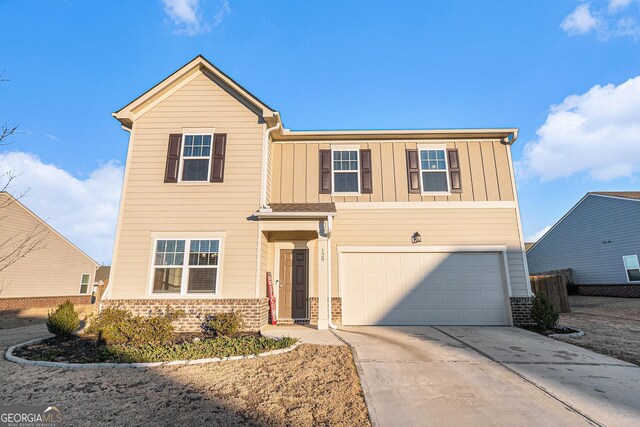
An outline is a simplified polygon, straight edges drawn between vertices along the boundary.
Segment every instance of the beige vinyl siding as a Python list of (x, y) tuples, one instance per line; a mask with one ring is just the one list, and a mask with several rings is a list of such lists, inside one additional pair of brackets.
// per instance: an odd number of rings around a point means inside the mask
[[(44, 247), (28, 254), (4, 270), (0, 271), (0, 298), (63, 296), (91, 295), (95, 273), (98, 265), (81, 251), (59, 235), (17, 202), (13, 201), (0, 210), (0, 241), (6, 241), (19, 233), (26, 234), (38, 226), (46, 233), (43, 243)], [(87, 294), (80, 294), (80, 290), (82, 274), (91, 274)], [(4, 203), (8, 196), (0, 193), (0, 204)]]
[[(473, 246), (506, 245), (509, 271), (513, 296), (527, 296), (527, 286), (520, 243), (516, 213), (515, 209), (502, 208), (498, 209), (481, 208), (465, 209), (339, 209), (334, 221), (331, 241), (333, 258), (337, 260), (337, 247), (342, 246)], [(339, 290), (338, 261), (332, 267), (332, 292), (336, 295)], [(422, 235), (422, 242), (418, 244), (411, 244), (410, 237), (416, 230)]]
[[(221, 298), (255, 298), (257, 234), (257, 222), (248, 219), (259, 206), (261, 175), (261, 155), (264, 126), (254, 114), (203, 74), (197, 71), (199, 75), (164, 99), (135, 122), (131, 142), (131, 154), (127, 161), (128, 177), (123, 204), (117, 250), (113, 260), (114, 266), (110, 299), (154, 298), (148, 293), (152, 247), (152, 232), (170, 232), (177, 237), (186, 232), (226, 232), (222, 265)], [(215, 133), (227, 133), (224, 183), (164, 184), (164, 177), (169, 133), (182, 133), (183, 128), (215, 128)]]
[[(368, 202), (445, 201), (514, 201), (508, 157), (509, 147), (497, 141), (451, 141), (445, 143), (448, 148), (457, 148), (461, 165), (462, 193), (439, 196), (412, 194), (408, 192), (406, 161), (406, 149), (417, 149), (417, 142), (391, 141), (387, 142), (372, 142), (355, 144), (361, 149), (371, 149), (373, 193), (356, 196), (344, 196), (319, 194), (318, 187), (319, 163), (319, 149), (340, 148), (340, 143), (283, 143), (279, 142), (273, 143), (272, 154), (273, 163), (270, 202), (279, 203), (352, 202)], [(443, 145), (441, 141), (432, 144)], [(419, 143), (429, 145), (428, 141)]]

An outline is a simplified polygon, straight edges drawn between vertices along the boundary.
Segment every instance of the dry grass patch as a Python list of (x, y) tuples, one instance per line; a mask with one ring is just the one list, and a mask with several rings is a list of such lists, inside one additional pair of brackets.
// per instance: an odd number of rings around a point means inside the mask
[(561, 315), (560, 323), (584, 331), (585, 336), (574, 338), (562, 338), (563, 341), (636, 364), (640, 366), (640, 313), (640, 299), (578, 296), (570, 296), (570, 301), (572, 312)]
[(277, 356), (248, 360), (189, 366), (118, 370), (114, 369), (69, 371), (67, 370), (22, 366), (4, 361), (0, 362), (0, 393), (3, 397), (3, 404), (34, 404), (55, 403), (62, 409), (67, 425), (85, 425), (88, 419), (93, 426), (120, 425), (234, 425), (285, 426), (316, 425), (361, 426), (370, 425), (359, 381), (349, 348), (345, 346), (324, 346), (302, 345), (292, 352)]

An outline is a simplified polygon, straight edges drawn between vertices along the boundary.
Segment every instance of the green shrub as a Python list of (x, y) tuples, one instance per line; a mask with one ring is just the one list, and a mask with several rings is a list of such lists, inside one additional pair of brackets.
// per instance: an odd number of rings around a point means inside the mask
[(540, 328), (547, 330), (551, 330), (555, 328), (559, 319), (559, 314), (547, 296), (542, 293), (540, 293), (534, 296), (531, 312), (531, 320)]
[(122, 345), (111, 345), (108, 350), (122, 362), (152, 362), (193, 359), (211, 358), (216, 357), (220, 358), (239, 355), (253, 355), (268, 351), (290, 347), (298, 341), (296, 338), (286, 337), (279, 339), (249, 336), (231, 338), (223, 336), (201, 340), (188, 341), (176, 344), (134, 346)]
[(133, 346), (158, 345), (170, 342), (175, 332), (173, 321), (184, 315), (184, 311), (177, 311), (167, 307), (166, 312), (158, 311), (149, 317), (135, 316), (127, 310), (119, 307), (115, 308), (105, 308), (94, 318), (86, 332), (97, 336), (98, 341), (108, 344), (125, 344)]
[(78, 314), (74, 308), (74, 304), (67, 300), (61, 304), (52, 312), (48, 314), (46, 325), (49, 332), (57, 336), (70, 336), (80, 327), (80, 320)]
[(222, 336), (229, 337), (235, 336), (238, 332), (244, 328), (244, 322), (242, 316), (236, 312), (233, 311), (225, 313), (219, 313), (207, 315), (204, 321), (201, 325), (201, 329), (204, 334), (214, 337)]

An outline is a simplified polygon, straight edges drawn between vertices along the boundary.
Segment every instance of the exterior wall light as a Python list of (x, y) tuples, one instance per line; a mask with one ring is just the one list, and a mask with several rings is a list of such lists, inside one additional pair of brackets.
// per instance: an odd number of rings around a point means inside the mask
[(415, 244), (416, 243), (420, 243), (421, 241), (421, 235), (416, 231), (411, 237), (411, 242)]

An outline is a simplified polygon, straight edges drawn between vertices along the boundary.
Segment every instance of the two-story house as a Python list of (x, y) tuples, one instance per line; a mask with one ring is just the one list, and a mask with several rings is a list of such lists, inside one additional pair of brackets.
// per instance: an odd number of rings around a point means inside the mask
[(272, 274), (279, 321), (311, 322), (321, 328), (337, 325), (503, 325), (527, 323), (531, 296), (510, 151), (518, 129), (294, 131), (284, 127), (280, 114), (243, 88), (200, 55), (113, 115), (130, 134), (128, 153), (110, 279), (102, 306), (119, 305), (141, 314), (170, 304), (190, 313), (181, 328), (195, 328), (205, 313), (233, 310), (242, 312), (249, 327), (257, 328), (268, 322), (267, 273)]

